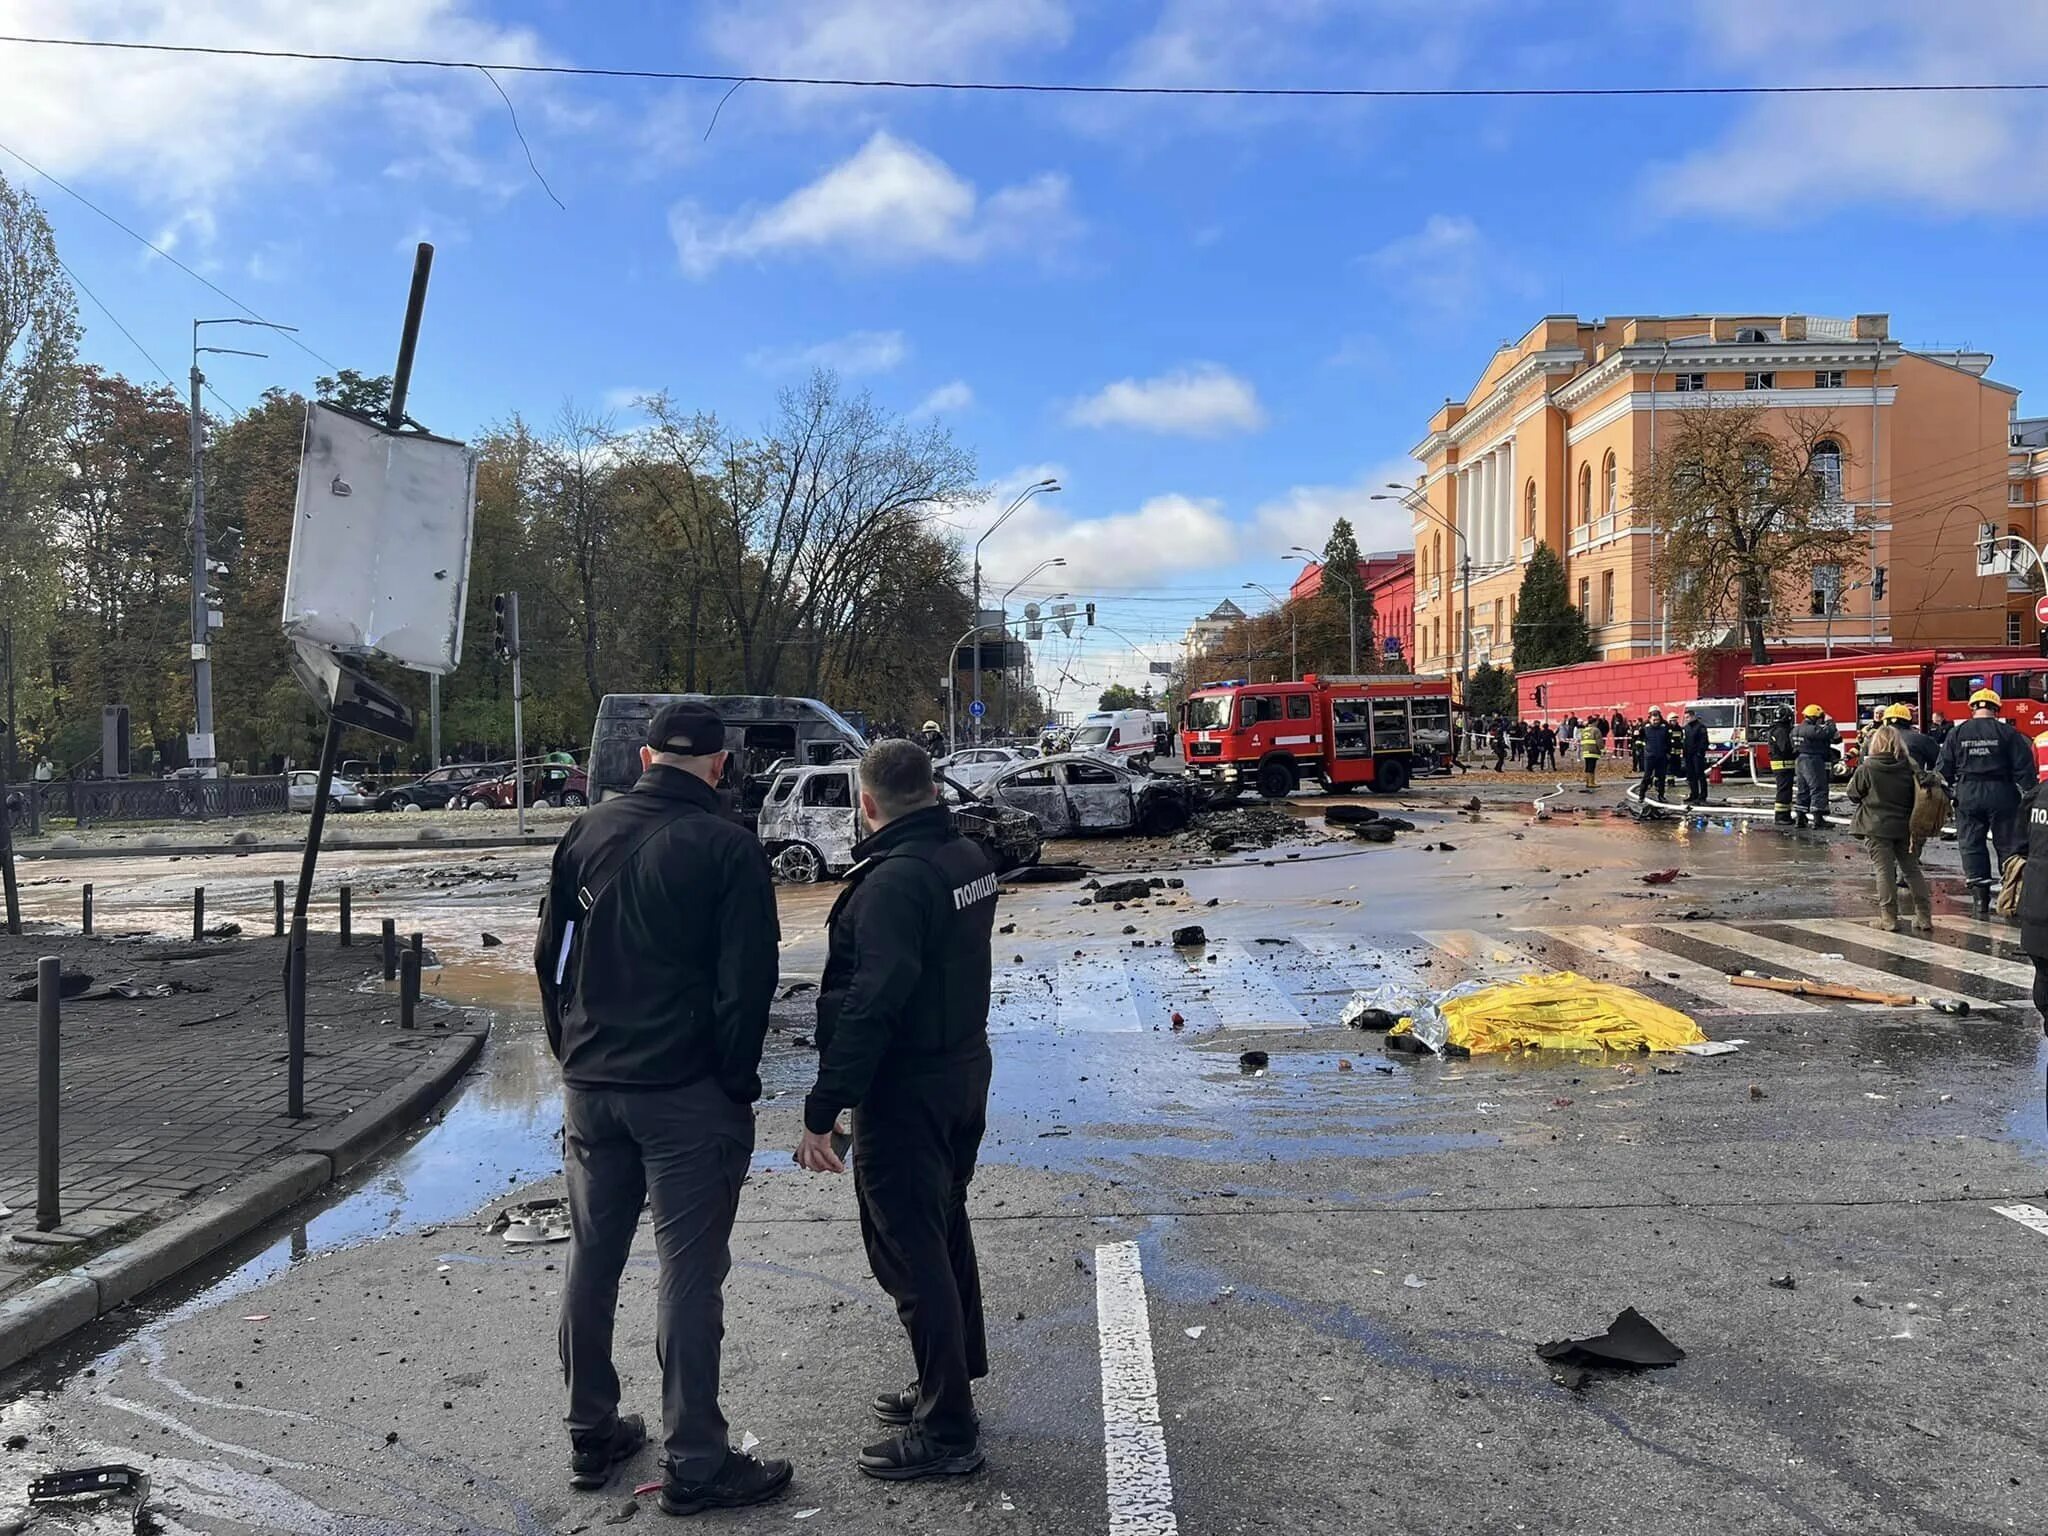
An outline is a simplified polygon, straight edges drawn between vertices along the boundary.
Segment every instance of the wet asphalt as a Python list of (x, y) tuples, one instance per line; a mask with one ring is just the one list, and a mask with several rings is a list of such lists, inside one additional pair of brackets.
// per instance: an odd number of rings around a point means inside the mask
[[(1695, 1011), (1708, 1035), (1749, 1042), (1729, 1057), (1415, 1062), (1334, 1024), (1344, 987), (1397, 975), (1444, 981), (1516, 960), (1610, 974), (1664, 995), (1661, 975), (1600, 935), (1676, 933), (1704, 921), (1797, 938), (1796, 922), (1862, 912), (1865, 863), (1853, 844), (1756, 827), (1425, 809), (1393, 847), (1284, 847), (1156, 871), (1185, 885), (1107, 914), (1075, 886), (1028, 887), (1006, 897), (998, 954), (995, 1102), (974, 1198), (994, 1367), (980, 1394), (990, 1467), (941, 1487), (876, 1485), (853, 1472), (868, 1394), (907, 1375), (903, 1339), (861, 1256), (849, 1185), (788, 1164), (811, 1068), (802, 993), (780, 1006), (728, 1293), (725, 1407), (734, 1432), (798, 1463), (796, 1488), (776, 1507), (698, 1520), (711, 1529), (873, 1531), (1982, 1532), (2044, 1529), (2042, 1236), (1995, 1208), (2047, 1202), (2039, 1021), (1989, 969), (2018, 963), (1995, 929), (1956, 938), (1956, 963), (2005, 1006), (1958, 1020), (1918, 1010)], [(329, 856), (325, 880), (351, 879), (358, 913), (423, 929), (446, 962), (428, 988), (501, 1008), (503, 1021), (479, 1070), (430, 1126), (335, 1195), (0, 1383), (0, 1494), (0, 1529), (28, 1474), (59, 1464), (126, 1459), (150, 1471), (162, 1530), (219, 1533), (566, 1532), (665, 1519), (622, 1478), (602, 1496), (565, 1488), (552, 1320), (561, 1249), (510, 1249), (481, 1225), (496, 1202), (557, 1191), (557, 1089), (525, 1004), (534, 858)], [(1116, 1522), (1131, 1493), (1106, 1466), (1098, 1250), (1131, 1241), (1140, 1253), (1174, 1524)], [(96, 880), (101, 927), (175, 927), (202, 873), (210, 912), (267, 911), (275, 859), (31, 867), (30, 915), (66, 917), (80, 879)], [(1633, 1305), (1688, 1352), (1676, 1367), (1561, 1387), (1534, 1346), (1599, 1331)], [(619, 1358), (630, 1405), (653, 1413), (652, 1255), (640, 1249), (621, 1298)], [(828, 887), (784, 893), (785, 979), (816, 974)], [(1717, 943), (1675, 937), (1670, 952), (1726, 965)], [(1847, 937), (1826, 951), (1873, 965), (1885, 957)], [(1210, 941), (1190, 953), (1166, 941), (1191, 921)], [(1248, 1046), (1270, 1054), (1263, 1074), (1239, 1066)]]

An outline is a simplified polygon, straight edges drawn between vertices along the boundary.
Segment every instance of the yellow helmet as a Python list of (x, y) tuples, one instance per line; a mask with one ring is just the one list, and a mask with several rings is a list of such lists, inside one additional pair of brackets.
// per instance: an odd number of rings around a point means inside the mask
[(1971, 693), (1968, 701), (1972, 707), (1988, 707), (1995, 710), (2001, 708), (2002, 700), (1996, 692), (1988, 688), (1980, 688)]
[(1913, 718), (1911, 708), (1901, 703), (1893, 703), (1884, 709), (1882, 717), (1885, 721), (1910, 723)]
[(1808, 704), (1802, 711), (1803, 716), (1808, 719), (1816, 719), (1821, 717), (1824, 713), (1823, 709), (1818, 704)]

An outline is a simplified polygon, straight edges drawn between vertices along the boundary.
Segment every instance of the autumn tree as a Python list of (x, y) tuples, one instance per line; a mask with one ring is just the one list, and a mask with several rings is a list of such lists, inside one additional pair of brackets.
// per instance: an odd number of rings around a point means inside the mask
[(1652, 584), (1668, 612), (1674, 638), (1689, 649), (1707, 645), (1732, 626), (1746, 641), (1752, 663), (1767, 661), (1767, 628), (1773, 604), (1798, 598), (1801, 611), (1817, 565), (1847, 563), (1869, 549), (1865, 521), (1840, 500), (1842, 453), (1832, 423), (1823, 415), (1795, 412), (1777, 416), (1754, 404), (1705, 404), (1670, 413), (1655, 456), (1632, 478), (1631, 492), (1636, 518), (1653, 532)]

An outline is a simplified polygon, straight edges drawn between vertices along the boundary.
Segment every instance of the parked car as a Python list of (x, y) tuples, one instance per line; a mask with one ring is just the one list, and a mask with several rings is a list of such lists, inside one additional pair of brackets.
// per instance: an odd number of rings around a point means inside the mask
[[(852, 850), (860, 839), (858, 763), (843, 762), (822, 766), (789, 768), (777, 776), (760, 810), (756, 831), (780, 877), (800, 884), (842, 875), (856, 863)], [(984, 845), (1001, 871), (1037, 863), (1042, 839), (1036, 820), (1027, 813), (982, 801), (960, 784), (942, 781), (942, 794), (953, 808), (958, 831)]]
[(1033, 814), (1046, 837), (1098, 832), (1138, 832), (1156, 836), (1179, 830), (1191, 820), (1195, 803), (1190, 787), (1183, 779), (1134, 771), (1123, 763), (1082, 751), (1016, 764), (991, 776), (978, 791), (981, 799)]
[[(583, 769), (570, 765), (543, 762), (529, 764), (526, 773), (526, 802), (529, 806), (580, 807), (588, 804), (588, 782)], [(469, 809), (512, 809), (517, 803), (515, 776), (508, 772), (497, 778), (477, 781), (464, 788), (462, 804)]]
[[(376, 793), (369, 785), (345, 778), (337, 773), (330, 782), (330, 791), (327, 808), (331, 812), (370, 810), (375, 807)], [(311, 812), (317, 790), (319, 774), (313, 770), (296, 770), (289, 775), (287, 786), (288, 809), (293, 812)]]
[(464, 798), (469, 788), (480, 780), (502, 772), (503, 764), (456, 764), (434, 769), (414, 781), (381, 791), (376, 797), (375, 808), (380, 811), (405, 811), (446, 808)]
[(1034, 758), (1038, 755), (1033, 749), (1002, 746), (985, 746), (961, 750), (933, 762), (935, 770), (963, 786), (976, 787), (1007, 766)]

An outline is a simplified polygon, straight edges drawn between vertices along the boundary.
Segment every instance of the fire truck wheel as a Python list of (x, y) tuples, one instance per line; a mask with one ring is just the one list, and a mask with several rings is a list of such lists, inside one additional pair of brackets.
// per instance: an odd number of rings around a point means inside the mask
[(1375, 791), (1387, 794), (1397, 794), (1406, 789), (1410, 781), (1409, 765), (1405, 759), (1397, 757), (1383, 758), (1376, 763), (1374, 780), (1372, 786)]
[(1279, 800), (1287, 798), (1298, 786), (1298, 779), (1292, 765), (1277, 759), (1266, 763), (1260, 768), (1257, 779), (1257, 786), (1261, 795), (1267, 800)]

